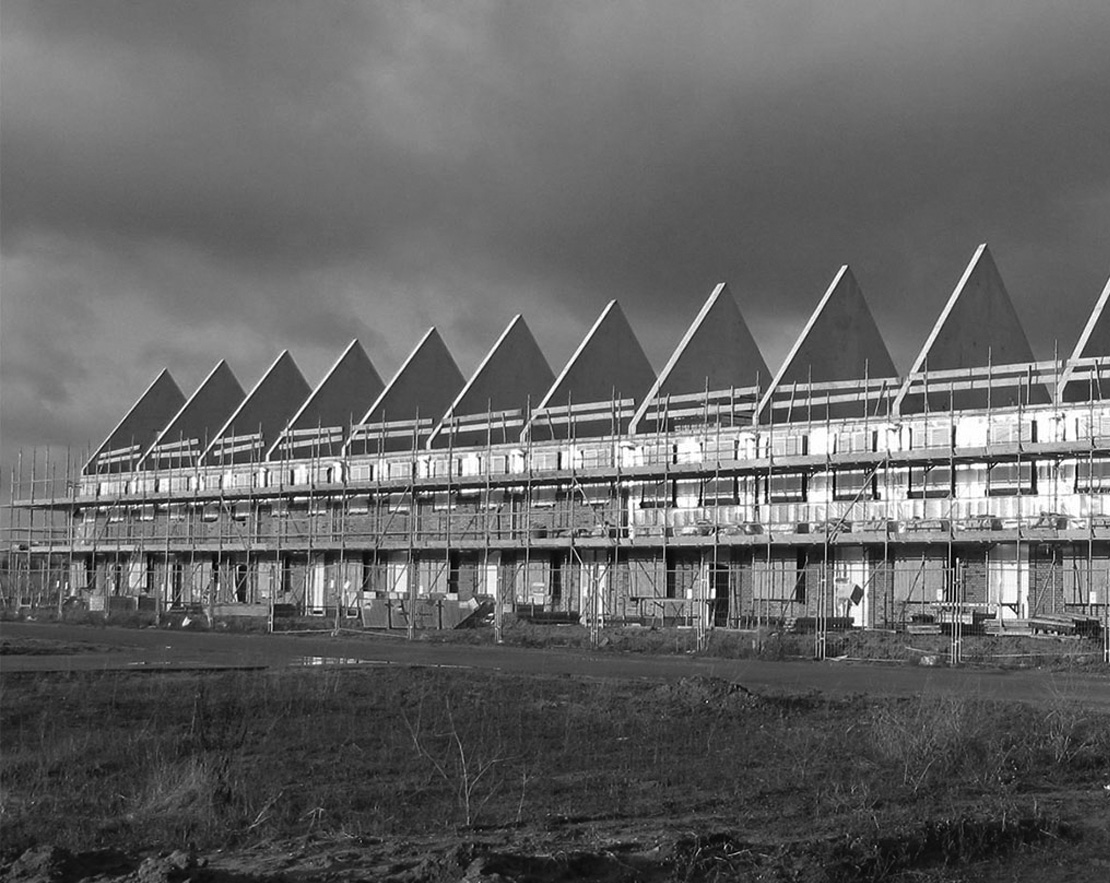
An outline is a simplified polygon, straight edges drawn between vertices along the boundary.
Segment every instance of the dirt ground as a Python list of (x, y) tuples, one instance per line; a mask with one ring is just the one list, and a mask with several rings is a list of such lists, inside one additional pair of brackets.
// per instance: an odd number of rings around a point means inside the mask
[[(198, 634), (2, 624), (0, 634), (0, 879), (17, 881), (399, 881), (699, 881), (703, 880), (1100, 881), (1110, 877), (1110, 683), (1103, 674), (939, 669), (921, 666), (733, 660), (408, 642), (385, 639)], [(240, 665), (230, 670), (186, 670), (210, 652)], [(19, 669), (21, 660), (48, 668)]]
[[(511, 642), (496, 646), (488, 630), (467, 634), (456, 632), (422, 634), (416, 641), (381, 633), (339, 633), (267, 634), (0, 621), (0, 639), (9, 649), (0, 659), (0, 672), (159, 671), (234, 668), (277, 669), (345, 664), (371, 666), (412, 665), (526, 673), (633, 679), (675, 679), (702, 676), (718, 677), (766, 690), (817, 691), (829, 696), (912, 696), (927, 692), (1041, 703), (1072, 695), (1089, 706), (1110, 712), (1110, 668), (1100, 663), (1097, 641), (1045, 640), (989, 644), (1008, 665), (970, 662), (956, 669), (947, 665), (942, 641), (882, 634), (865, 637), (874, 654), (865, 660), (853, 655), (817, 664), (803, 658), (782, 658), (776, 653), (752, 656), (720, 655), (738, 643), (771, 645), (772, 636), (727, 634), (703, 654), (694, 653), (683, 643), (693, 640), (689, 630), (637, 633), (633, 650), (614, 640), (596, 652), (583, 647), (579, 628), (521, 629)], [(1043, 665), (1015, 664), (1023, 658), (1009, 655), (1030, 646), (1046, 657)], [(52, 644), (59, 648), (55, 655), (19, 654), (19, 646)], [(110, 653), (68, 652), (65, 646), (112, 648)], [(912, 648), (905, 659), (891, 659), (895, 647)]]

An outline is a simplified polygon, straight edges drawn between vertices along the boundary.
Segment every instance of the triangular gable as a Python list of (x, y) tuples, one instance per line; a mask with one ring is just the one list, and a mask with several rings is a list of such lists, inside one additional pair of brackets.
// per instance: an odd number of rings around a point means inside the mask
[[(621, 431), (627, 422), (612, 405), (614, 401), (630, 399), (635, 403), (651, 386), (655, 379), (654, 371), (617, 301), (613, 300), (606, 306), (537, 407), (528, 426), (534, 439), (565, 438), (570, 434), (568, 422), (555, 423), (545, 417), (546, 409), (561, 410), (566, 421), (566, 408), (594, 403), (608, 406), (598, 411), (582, 412), (576, 416), (575, 437), (606, 435)], [(614, 427), (614, 413), (619, 425)]]
[[(524, 410), (531, 403), (539, 402), (554, 382), (554, 375), (523, 318), (518, 314), (511, 321), (452, 404), (428, 439), (428, 447), (438, 447), (506, 442), (518, 438), (523, 427), (523, 417), (503, 413)], [(494, 420), (465, 421), (467, 416), (495, 414)]]
[(753, 387), (768, 381), (770, 372), (727, 284), (721, 282), (714, 289), (687, 330), (637, 411), (630, 427), (631, 433), (638, 430), (652, 404), (667, 397), (694, 394), (701, 392)]
[[(1110, 307), (1110, 280), (1109, 278), (1087, 322), (1061, 378), (1058, 399), (1067, 402), (1084, 401), (1110, 398)], [(1094, 366), (1087, 366), (1081, 379), (1073, 379), (1077, 361), (1083, 359), (1098, 359)]]
[(384, 383), (358, 340), (353, 340), (289, 422), (288, 429), (274, 441), (267, 452), (267, 460), (339, 456), (352, 426), (382, 391)]
[(201, 460), (203, 465), (226, 465), (258, 462), (285, 427), (288, 420), (304, 402), (310, 391), (310, 387), (288, 351), (282, 352), (212, 440)]
[[(1022, 364), (1034, 362), (1033, 352), (1001, 276), (986, 243), (979, 246), (961, 277), (915, 361), (895, 402), (895, 410), (908, 413), (920, 407), (922, 395), (907, 397), (909, 386), (927, 372)], [(1003, 388), (987, 396), (986, 390), (969, 390), (954, 396), (941, 390), (930, 396), (930, 406), (947, 407), (949, 400), (957, 408), (985, 407), (988, 399), (998, 407), (1017, 403), (1017, 388)], [(1049, 402), (1048, 391), (1042, 386), (1036, 385), (1021, 396), (1025, 404)]]
[(195, 466), (210, 440), (224, 424), (229, 416), (244, 398), (244, 391), (226, 362), (221, 360), (159, 435), (157, 440), (138, 465), (143, 468), (166, 468)]
[(814, 384), (874, 378), (895, 377), (897, 371), (858, 284), (848, 265), (843, 265), (825, 292), (772, 381), (761, 402), (760, 411), (764, 411), (780, 387), (786, 384)]
[(344, 451), (352, 456), (412, 449), (415, 437), (418, 446), (423, 442), (463, 387), (464, 377), (435, 327), (429, 329), (361, 419)]
[(160, 432), (180, 409), (185, 401), (184, 395), (167, 369), (163, 369), (107, 437), (83, 468), (84, 474), (112, 473), (127, 472), (133, 470), (143, 454), (152, 444)]
[(772, 384), (813, 382), (818, 383), (896, 376), (897, 371), (860, 288), (848, 265), (843, 265), (835, 276), (792, 348)]

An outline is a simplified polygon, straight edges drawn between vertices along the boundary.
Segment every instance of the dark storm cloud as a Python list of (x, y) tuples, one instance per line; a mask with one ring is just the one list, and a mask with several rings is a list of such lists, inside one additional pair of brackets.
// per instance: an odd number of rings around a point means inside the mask
[[(393, 370), (427, 324), (437, 323), (466, 371), (472, 368), (514, 312), (523, 311), (557, 370), (609, 297), (619, 297), (657, 367), (716, 281), (729, 281), (774, 366), (841, 262), (851, 262), (900, 366), (907, 366), (977, 243), (988, 239), (1039, 353), (1070, 348), (1110, 268), (1110, 10), (1102, 2), (937, 4), (267, 3), (5, 3), (3, 15), (3, 187), (5, 436), (27, 444), (41, 437), (45, 407), (70, 402), (70, 433), (103, 434), (164, 363), (188, 389), (223, 355), (249, 387), (281, 348), (289, 347), (313, 384), (350, 337), (360, 336), (383, 374)], [(49, 346), (7, 345), (26, 328), (53, 336)], [(67, 421), (55, 420), (49, 441), (65, 438)]]

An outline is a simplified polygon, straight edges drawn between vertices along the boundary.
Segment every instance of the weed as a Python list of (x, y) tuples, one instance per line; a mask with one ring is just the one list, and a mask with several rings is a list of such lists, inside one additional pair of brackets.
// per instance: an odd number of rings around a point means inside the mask
[[(451, 707), (450, 698), (443, 700), (442, 713), (437, 715), (430, 732), (424, 730), (423, 700), (419, 706), (417, 715), (412, 721), (407, 714), (402, 716), (417, 753), (431, 764), (438, 776), (456, 792), (466, 828), (473, 827), (480, 812), (504, 784), (504, 778), (496, 774), (496, 769), (508, 759), (503, 743), (498, 741), (493, 744), (483, 744), (481, 739), (465, 739)], [(523, 792), (520, 807), (523, 803)]]
[(885, 826), (902, 811), (930, 819), (938, 807), (958, 807), (970, 799), (1015, 808), (1046, 781), (1083, 790), (1110, 777), (1110, 729), (1104, 717), (1069, 699), (1028, 707), (926, 695), (912, 700), (831, 701), (812, 696), (782, 698), (754, 695), (719, 680), (691, 678), (673, 685), (397, 667), (237, 673), (110, 673), (0, 677), (0, 842), (11, 851), (39, 843), (45, 830), (57, 845), (76, 850), (108, 845), (158, 850), (193, 841), (200, 849), (288, 837), (429, 835), (481, 825), (546, 826), (558, 819), (651, 819), (664, 826), (679, 818), (723, 818), (738, 826), (821, 830)]

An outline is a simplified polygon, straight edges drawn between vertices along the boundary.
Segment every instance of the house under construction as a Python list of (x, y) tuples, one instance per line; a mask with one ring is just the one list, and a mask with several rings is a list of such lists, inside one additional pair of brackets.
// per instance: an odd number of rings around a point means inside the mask
[(899, 377), (859, 286), (846, 265), (836, 274), (780, 367), (769, 370), (728, 286), (715, 288), (657, 376), (617, 302), (609, 302), (562, 370), (554, 373), (520, 315), (510, 322), (473, 374), (465, 378), (434, 327), (386, 382), (356, 340), (313, 389), (285, 351), (248, 392), (222, 361), (188, 398), (164, 370), (78, 471), (36, 460), (13, 477), (13, 575), (9, 585), (21, 604), (80, 598), (93, 609), (203, 609), (217, 614), (322, 615), (355, 626), (413, 629), (454, 626), (482, 603), (497, 616), (509, 610), (579, 621), (597, 630), (612, 624), (686, 625), (700, 631), (776, 623), (827, 629), (937, 625), (1014, 632), (1052, 621), (1098, 630), (1110, 607), (1110, 282), (1102, 292), (1070, 355), (1037, 362), (988, 248), (976, 250), (907, 374)]

